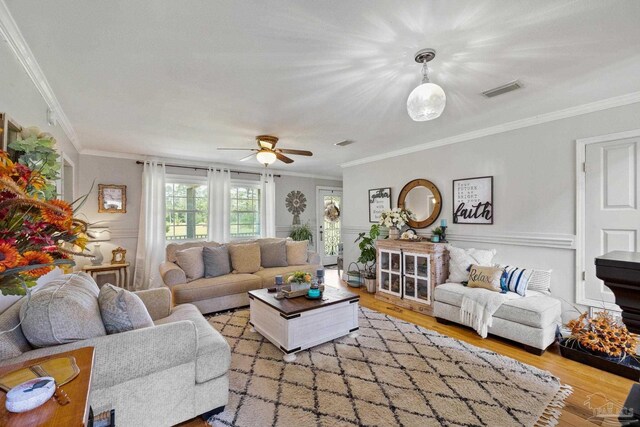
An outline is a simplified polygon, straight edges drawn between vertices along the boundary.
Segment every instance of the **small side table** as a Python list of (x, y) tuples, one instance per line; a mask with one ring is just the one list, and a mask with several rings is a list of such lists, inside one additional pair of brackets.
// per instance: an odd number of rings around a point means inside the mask
[(80, 371), (77, 377), (61, 387), (68, 396), (70, 401), (67, 405), (62, 406), (53, 397), (39, 407), (23, 413), (12, 413), (7, 411), (5, 406), (6, 394), (0, 390), (0, 426), (86, 426), (89, 419), (89, 399), (92, 371), (94, 359), (94, 347), (84, 347), (78, 349), (35, 359), (12, 365), (0, 367), (0, 376), (13, 371), (36, 364), (45, 360), (65, 356), (73, 356)]
[(116, 278), (116, 282), (114, 285), (125, 289), (130, 290), (129, 281), (129, 271), (130, 263), (126, 261), (125, 263), (115, 264), (87, 265), (83, 266), (82, 270), (88, 273), (97, 281), (97, 277), (101, 274), (115, 274)]

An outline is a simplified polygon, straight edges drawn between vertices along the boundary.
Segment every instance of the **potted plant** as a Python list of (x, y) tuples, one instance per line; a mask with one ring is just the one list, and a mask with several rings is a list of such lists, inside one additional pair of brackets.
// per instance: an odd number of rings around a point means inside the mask
[(432, 236), (432, 241), (438, 243), (436, 242), (440, 242), (444, 233), (444, 230), (440, 227), (436, 227), (436, 228), (432, 230), (433, 238)]
[(379, 223), (378, 225), (386, 227), (389, 229), (389, 239), (398, 239), (400, 230), (405, 226), (410, 219), (414, 219), (414, 215), (411, 211), (401, 208), (393, 208), (393, 209), (385, 211), (381, 213)]
[(295, 271), (287, 277), (286, 281), (290, 286), (291, 291), (297, 291), (303, 289), (308, 289), (312, 279), (312, 275), (310, 273), (301, 271)]
[(290, 238), (296, 241), (301, 241), (308, 240), (310, 247), (313, 243), (313, 232), (307, 222), (301, 225), (297, 225), (293, 227), (289, 235)]
[(358, 237), (355, 241), (358, 245), (361, 253), (358, 259), (359, 263), (363, 264), (364, 268), (364, 273), (363, 273), (365, 285), (369, 293), (370, 292), (375, 292), (376, 288), (376, 259), (377, 253), (375, 245), (375, 242), (380, 233), (380, 227), (377, 223), (371, 226), (368, 236), (365, 232), (359, 233)]

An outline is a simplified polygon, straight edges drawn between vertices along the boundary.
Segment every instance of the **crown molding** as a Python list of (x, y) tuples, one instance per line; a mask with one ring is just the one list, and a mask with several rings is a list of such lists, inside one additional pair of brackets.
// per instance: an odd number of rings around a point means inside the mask
[(346, 162), (340, 165), (343, 168), (360, 165), (395, 157), (443, 146), (450, 145), (475, 139), (541, 124), (622, 106), (640, 102), (640, 92), (634, 92), (629, 94), (606, 99), (535, 116), (505, 123), (445, 138), (432, 141), (397, 150), (390, 151), (386, 153), (361, 158), (357, 160)]
[(9, 46), (20, 63), (30, 78), (48, 106), (55, 114), (56, 118), (62, 129), (78, 152), (80, 152), (82, 148), (80, 141), (75, 131), (53, 91), (44, 73), (40, 67), (11, 14), (4, 0), (0, 0), (0, 33), (7, 41)]
[[(198, 161), (182, 158), (169, 158), (158, 156), (150, 156), (139, 154), (124, 153), (104, 150), (84, 149), (78, 152), (82, 155), (94, 156), (141, 161), (152, 159), (167, 163), (178, 163), (185, 166), (206, 167), (224, 167), (243, 172), (260, 173), (265, 169), (257, 168), (247, 168), (232, 164), (226, 164), (214, 162), (206, 163), (208, 162)], [(283, 176), (287, 176), (337, 181), (343, 182), (343, 177), (314, 174), (302, 173), (280, 169), (275, 169), (269, 168), (269, 171)]]

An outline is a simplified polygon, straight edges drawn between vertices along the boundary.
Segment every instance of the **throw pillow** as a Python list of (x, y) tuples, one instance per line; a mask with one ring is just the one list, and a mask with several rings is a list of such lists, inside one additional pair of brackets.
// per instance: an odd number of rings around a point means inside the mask
[(153, 322), (142, 300), (136, 294), (110, 284), (106, 284), (101, 287), (98, 298), (98, 301), (103, 323), (106, 330), (107, 334), (113, 334), (153, 326)]
[(308, 254), (307, 255), (308, 247), (308, 240), (302, 241), (286, 241), (287, 262), (289, 266), (296, 265), (302, 265), (307, 264)]
[(511, 266), (504, 266), (506, 285), (509, 291), (514, 292), (522, 296), (525, 296), (529, 281), (532, 275), (533, 270), (529, 269), (525, 269), (517, 267)]
[(258, 243), (249, 243), (251, 244), (229, 245), (228, 247), (230, 255), (232, 268), (233, 268), (233, 273), (254, 273), (260, 270), (261, 266), (260, 247)]
[(28, 301), (21, 306), (20, 314), (22, 321), (22, 330), (26, 338), (33, 347), (46, 347), (79, 341), (106, 335), (98, 303), (99, 290), (97, 285), (88, 274), (82, 272), (61, 276), (34, 292)]
[(199, 246), (177, 251), (175, 254), (176, 262), (180, 268), (184, 271), (188, 281), (192, 281), (204, 277), (205, 269), (203, 258), (203, 246)]
[(518, 293), (523, 296), (525, 295), (527, 290), (537, 291), (550, 296), (550, 283), (552, 270), (540, 270), (510, 266), (498, 266), (505, 270), (505, 280), (509, 291)]
[(450, 259), (449, 266), (449, 275), (448, 282), (455, 283), (461, 283), (467, 281), (469, 276), (469, 268), (471, 265), (486, 266), (492, 266), (492, 260), (496, 253), (495, 250), (464, 249), (448, 245), (447, 248), (449, 252)]
[(203, 257), (205, 268), (205, 277), (217, 277), (231, 273), (231, 267), (229, 257), (229, 250), (225, 245), (217, 247), (204, 247), (203, 252)]
[(282, 240), (278, 242), (260, 244), (261, 254), (261, 265), (266, 268), (275, 267), (284, 267), (288, 266), (287, 258), (287, 254), (286, 241)]
[(497, 292), (503, 292), (501, 284), (501, 278), (503, 274), (503, 270), (499, 268), (474, 265), (472, 265), (469, 274), (469, 278), (467, 286), (470, 288), (482, 288)]

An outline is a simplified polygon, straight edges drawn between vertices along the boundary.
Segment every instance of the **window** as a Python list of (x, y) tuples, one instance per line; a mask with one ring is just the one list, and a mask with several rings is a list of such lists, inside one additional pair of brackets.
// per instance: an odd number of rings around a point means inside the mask
[(187, 240), (206, 239), (208, 235), (208, 193), (206, 184), (198, 183), (188, 183), (179, 181), (166, 184), (166, 240)]
[(246, 183), (236, 183), (232, 183), (231, 192), (230, 221), (230, 238), (237, 238), (254, 237), (261, 235), (260, 220), (260, 189), (258, 184)]

